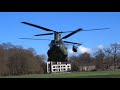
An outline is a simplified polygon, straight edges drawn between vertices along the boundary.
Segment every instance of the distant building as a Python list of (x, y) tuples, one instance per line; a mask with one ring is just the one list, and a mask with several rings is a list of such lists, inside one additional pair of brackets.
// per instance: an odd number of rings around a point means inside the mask
[(115, 68), (116, 69), (120, 69), (120, 66), (110, 66), (109, 69), (112, 70)]
[[(71, 64), (67, 64), (60, 62), (54, 63), (56, 62), (51, 62), (51, 73), (56, 73), (69, 72), (71, 71)], [(47, 73), (50, 73), (50, 62), (47, 62)]]
[(96, 66), (94, 65), (90, 65), (92, 66), (81, 66), (79, 67), (79, 71), (95, 71), (96, 70)]

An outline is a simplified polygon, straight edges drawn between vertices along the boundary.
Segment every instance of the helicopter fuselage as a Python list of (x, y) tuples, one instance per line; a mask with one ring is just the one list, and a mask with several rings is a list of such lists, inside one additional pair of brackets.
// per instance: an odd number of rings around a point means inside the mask
[(47, 53), (48, 55), (48, 61), (56, 61), (63, 62), (67, 61), (68, 51), (67, 53), (67, 48), (62, 40), (52, 40), (50, 44), (49, 45), (50, 48)]

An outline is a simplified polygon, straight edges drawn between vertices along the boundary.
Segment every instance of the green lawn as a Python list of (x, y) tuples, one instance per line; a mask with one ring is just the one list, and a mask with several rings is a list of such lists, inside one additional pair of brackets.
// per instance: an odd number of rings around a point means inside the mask
[(120, 69), (116, 70), (106, 71), (100, 71), (86, 72), (74, 72), (68, 73), (54, 74), (31, 74), (27, 75), (15, 76), (0, 76), (0, 78), (120, 78)]

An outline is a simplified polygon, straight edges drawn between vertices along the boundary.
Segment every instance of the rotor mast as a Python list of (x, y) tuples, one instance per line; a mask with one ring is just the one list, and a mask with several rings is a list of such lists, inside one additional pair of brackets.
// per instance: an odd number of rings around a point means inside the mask
[(61, 37), (61, 34), (58, 32), (54, 32), (54, 39), (55, 41), (59, 41)]

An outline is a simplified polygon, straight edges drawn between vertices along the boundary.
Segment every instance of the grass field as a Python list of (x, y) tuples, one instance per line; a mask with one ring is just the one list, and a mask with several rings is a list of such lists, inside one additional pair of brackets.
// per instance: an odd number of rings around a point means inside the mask
[(77, 72), (63, 73), (59, 74), (61, 73), (57, 74), (31, 74), (27, 75), (15, 76), (0, 76), (0, 78), (120, 78), (120, 69), (116, 70), (106, 71), (100, 71), (86, 72)]

